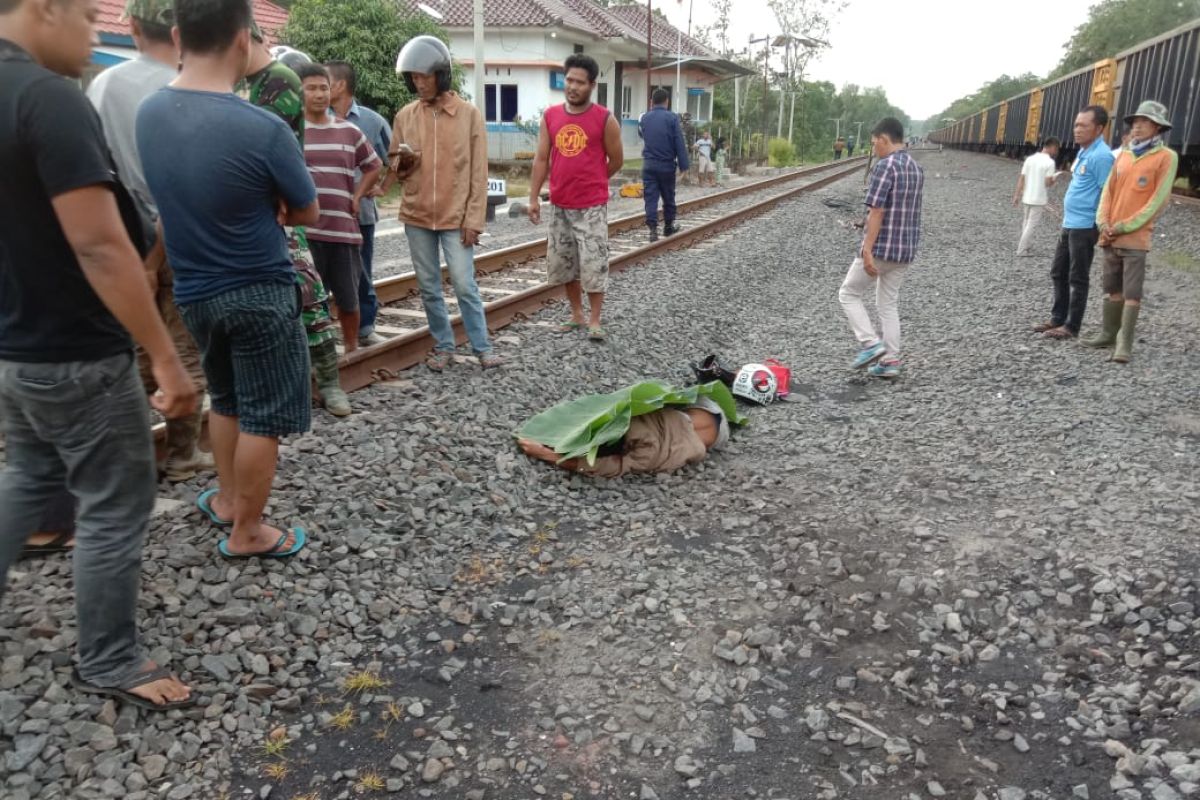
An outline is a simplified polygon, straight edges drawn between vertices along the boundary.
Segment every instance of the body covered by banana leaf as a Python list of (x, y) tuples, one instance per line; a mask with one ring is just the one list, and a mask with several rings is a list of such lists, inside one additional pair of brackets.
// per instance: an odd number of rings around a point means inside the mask
[(559, 404), (533, 417), (516, 432), (516, 437), (532, 440), (551, 448), (565, 459), (586, 457), (588, 465), (594, 465), (600, 447), (618, 441), (627, 434), (631, 418), (660, 410), (667, 406), (693, 406), (699, 397), (708, 397), (720, 407), (730, 423), (741, 425), (747, 421), (738, 411), (733, 397), (728, 388), (718, 381), (682, 389), (657, 381), (646, 381), (606, 394), (585, 396)]

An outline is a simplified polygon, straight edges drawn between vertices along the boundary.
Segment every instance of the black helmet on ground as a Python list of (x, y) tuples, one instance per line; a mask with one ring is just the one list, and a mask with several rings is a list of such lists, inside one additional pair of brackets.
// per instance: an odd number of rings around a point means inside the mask
[(422, 35), (409, 40), (399, 52), (396, 64), (396, 72), (402, 76), (409, 91), (415, 94), (417, 90), (411, 76), (414, 72), (418, 73), (436, 75), (439, 94), (451, 89), (451, 55), (447, 46), (438, 38), (428, 35)]

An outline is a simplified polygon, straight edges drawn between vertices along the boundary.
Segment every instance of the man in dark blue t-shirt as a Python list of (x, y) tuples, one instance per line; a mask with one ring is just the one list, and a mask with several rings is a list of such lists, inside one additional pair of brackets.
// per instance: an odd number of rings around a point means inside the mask
[(670, 236), (679, 230), (675, 225), (676, 211), (676, 170), (686, 172), (689, 167), (687, 152), (678, 116), (666, 108), (671, 94), (660, 87), (652, 95), (653, 107), (640, 119), (639, 132), (644, 142), (642, 177), (644, 190), (645, 212), (650, 241), (657, 241), (658, 198), (662, 197), (664, 227), (664, 235)]
[(295, 136), (283, 121), (233, 95), (233, 87), (244, 75), (251, 45), (251, 17), (247, 0), (177, 0), (174, 14), (184, 64), (176, 80), (141, 103), (137, 123), (137, 141), (147, 182), (162, 217), (168, 258), (175, 271), (175, 296), (185, 323), (200, 347), (212, 402), (209, 426), (220, 484), (201, 494), (196, 503), (215, 525), (232, 528), (229, 538), (220, 542), (217, 550), (227, 558), (291, 556), (305, 545), (305, 532), (299, 527), (282, 532), (261, 520), (276, 469), (279, 437), (308, 430), (310, 419), (310, 365), (293, 269), (282, 225), (312, 225), (318, 220), (317, 194)]
[[(90, 61), (92, 3), (76, 0), (55, 3), (53, 15), (37, 0), (0, 1), (0, 255), (0, 408), (7, 462), (0, 476), (0, 595), (9, 569), (50, 503), (64, 485), (79, 504), (73, 570), (76, 610), (78, 666), (71, 678), (76, 688), (160, 711), (194, 704), (189, 687), (147, 658), (138, 643), (136, 618), (142, 547), (156, 493), (154, 457), (146, 399), (133, 359), (133, 339), (146, 349), (159, 390), (152, 404), (169, 418), (184, 417), (197, 407), (196, 389), (183, 368), (155, 306), (134, 241), (145, 243), (134, 202), (118, 181), (97, 114), (76, 85), (60, 76), (80, 77)], [(28, 578), (21, 589), (37, 592)]]

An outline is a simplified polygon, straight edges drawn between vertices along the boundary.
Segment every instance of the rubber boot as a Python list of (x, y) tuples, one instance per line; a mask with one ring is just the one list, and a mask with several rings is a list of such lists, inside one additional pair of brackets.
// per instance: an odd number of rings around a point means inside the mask
[(201, 471), (210, 471), (216, 468), (212, 455), (199, 450), (196, 445), (201, 433), (204, 413), (202, 409), (184, 418), (170, 419), (166, 420), (167, 448), (167, 456), (163, 469), (167, 480), (172, 483), (189, 480)]
[(317, 383), (324, 406), (332, 415), (341, 417), (349, 415), (352, 411), (348, 397), (340, 385), (338, 370), (336, 344), (335, 340), (330, 340), (310, 348), (310, 355)]
[(1137, 320), (1140, 312), (1140, 305), (1130, 305), (1126, 304), (1123, 310), (1120, 329), (1116, 338), (1116, 345), (1110, 360), (1119, 363), (1127, 363), (1130, 359), (1132, 351)]
[(658, 241), (657, 224), (653, 225), (648, 225), (649, 231), (649, 241), (654, 242)]
[(1121, 326), (1121, 321), (1124, 302), (1105, 299), (1103, 309), (1102, 331), (1097, 335), (1081, 341), (1082, 346), (1093, 348), (1102, 348), (1111, 347), (1115, 344), (1118, 332)]

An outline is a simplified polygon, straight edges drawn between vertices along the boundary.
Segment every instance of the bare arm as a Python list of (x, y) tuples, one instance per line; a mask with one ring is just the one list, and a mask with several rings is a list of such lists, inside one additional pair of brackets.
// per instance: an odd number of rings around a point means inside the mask
[(614, 115), (610, 114), (606, 122), (604, 133), (604, 144), (608, 160), (608, 174), (610, 178), (621, 170), (624, 161), (620, 130), (620, 126)]
[(866, 272), (874, 278), (878, 273), (874, 265), (873, 248), (881, 230), (884, 211), (883, 207), (870, 207), (868, 214), (864, 239), (862, 249), (862, 257)]
[(540, 193), (549, 172), (550, 160), (550, 142), (547, 124), (544, 116), (540, 126), (537, 150), (531, 172), (529, 210), (530, 219), (533, 224), (540, 224)]
[(320, 219), (319, 201), (315, 201), (302, 209), (291, 209), (281, 202), (281, 209), (279, 217), (280, 224), (284, 226), (308, 226), (315, 225)]
[(1012, 203), (1014, 206), (1018, 205), (1019, 201), (1023, 194), (1025, 185), (1025, 177), (1022, 172), (1018, 179), (1016, 188), (1014, 192)]
[(357, 186), (354, 194), (352, 198), (352, 209), (357, 215), (362, 199), (372, 193), (376, 186), (378, 178), (382, 169), (382, 162), (368, 169), (362, 169), (362, 176)]
[(158, 313), (146, 277), (143, 263), (127, 235), (112, 190), (104, 185), (93, 185), (69, 191), (54, 197), (52, 203), (61, 226), (87, 280), (101, 301), (147, 353), (163, 396), (155, 399), (155, 407), (170, 418), (192, 413), (196, 404), (196, 389), (184, 371), (169, 335)]

